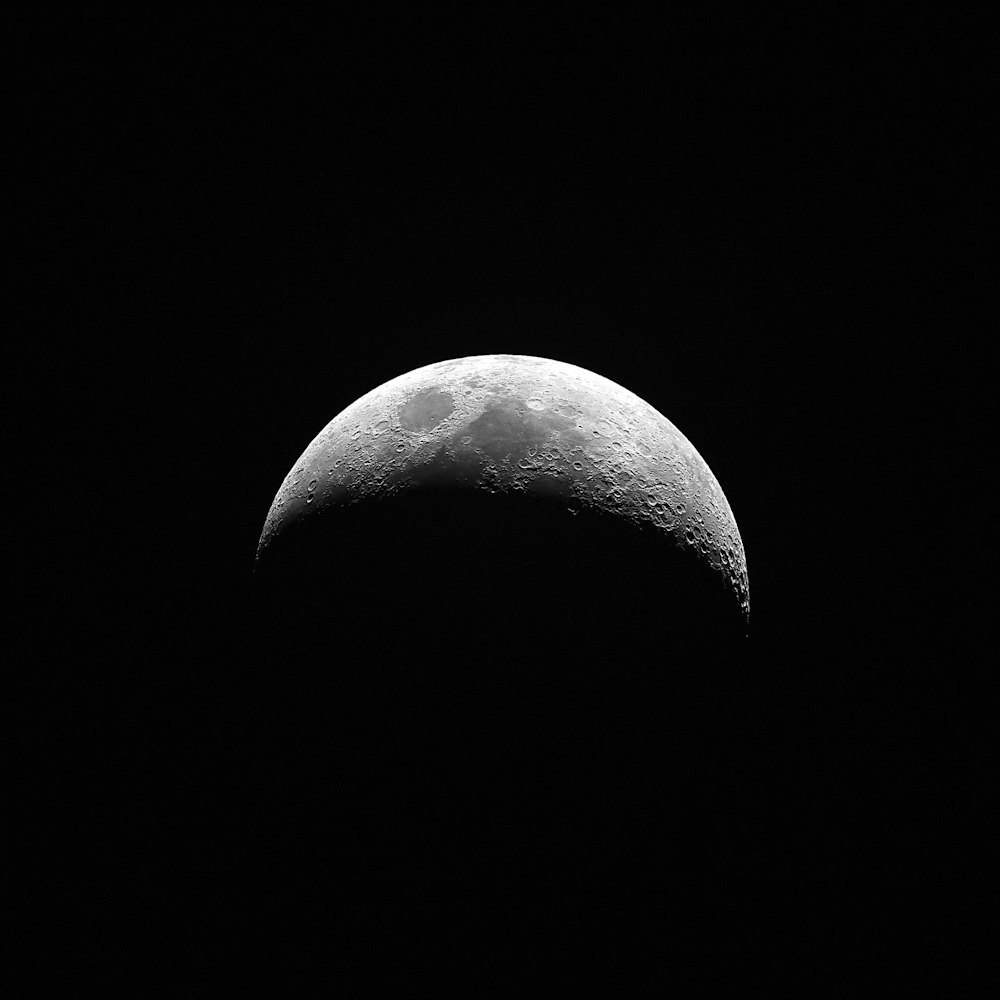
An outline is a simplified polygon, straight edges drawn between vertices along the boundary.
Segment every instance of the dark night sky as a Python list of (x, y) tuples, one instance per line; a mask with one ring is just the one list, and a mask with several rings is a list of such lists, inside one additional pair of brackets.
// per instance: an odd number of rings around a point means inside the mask
[[(819, 984), (831, 962), (852, 968), (885, 953), (880, 977), (923, 954), (924, 910), (954, 875), (935, 825), (945, 798), (952, 828), (976, 822), (970, 792), (986, 737), (970, 731), (958, 745), (928, 734), (965, 696), (921, 662), (934, 631), (923, 613), (935, 585), (920, 570), (940, 542), (909, 543), (919, 519), (909, 508), (919, 456), (945, 452), (945, 430), (931, 419), (914, 426), (907, 402), (917, 385), (932, 403), (944, 399), (963, 362), (950, 331), (959, 313), (929, 304), (944, 236), (930, 197), (959, 156), (962, 122), (931, 128), (948, 94), (924, 24), (771, 17), (726, 10), (648, 20), (568, 7), (544, 22), (486, 3), (439, 14), (375, 6), (355, 17), (206, 12), (33, 26), (41, 57), (26, 116), (44, 135), (42, 264), (59, 290), (38, 305), (61, 333), (44, 382), (84, 387), (60, 438), (78, 462), (73, 523), (49, 530), (61, 570), (53, 585), (69, 626), (43, 671), (37, 725), (74, 735), (52, 745), (55, 801), (64, 796), (85, 835), (62, 850), (83, 884), (116, 885), (128, 860), (162, 881), (155, 817), (173, 809), (192, 758), (210, 744), (211, 705), (232, 662), (248, 662), (244, 602), (259, 529), (280, 481), (311, 438), (354, 398), (400, 373), (446, 358), (498, 352), (554, 357), (606, 375), (655, 405), (691, 439), (717, 475), (734, 510), (747, 549), (754, 634), (751, 653), (769, 720), (760, 759), (775, 761), (790, 791), (781, 818), (811, 832), (809, 860), (788, 861), (826, 915), (830, 954), (809, 953)], [(939, 343), (932, 366), (913, 356), (928, 335)]]

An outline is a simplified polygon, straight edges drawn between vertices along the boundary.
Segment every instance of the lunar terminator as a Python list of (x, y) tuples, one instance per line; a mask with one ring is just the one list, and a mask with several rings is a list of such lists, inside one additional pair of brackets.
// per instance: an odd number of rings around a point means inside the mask
[(608, 379), (572, 364), (531, 356), (498, 354), (466, 357), (431, 364), (399, 376), (366, 393), (332, 419), (311, 442), (281, 484), (265, 522), (256, 558), (265, 565), (286, 534), (341, 512), (395, 501), (397, 511), (407, 497), (447, 494), (525, 500), (524, 511), (539, 509), (527, 500), (545, 500), (547, 509), (564, 518), (583, 512), (672, 544), (662, 549), (666, 561), (671, 548), (708, 570), (729, 597), (745, 628), (749, 618), (749, 594), (744, 547), (731, 507), (708, 465), (685, 435), (648, 402)]

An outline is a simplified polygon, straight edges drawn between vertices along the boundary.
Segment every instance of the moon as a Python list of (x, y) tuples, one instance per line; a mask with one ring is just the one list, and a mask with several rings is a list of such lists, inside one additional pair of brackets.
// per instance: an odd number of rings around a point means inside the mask
[(482, 940), (545, 932), (531, 921), (577, 928), (615, 914), (657, 906), (678, 893), (676, 859), (694, 857), (714, 790), (737, 735), (749, 610), (745, 550), (731, 509), (715, 476), (689, 440), (653, 406), (601, 375), (561, 361), (499, 353), (461, 358), (421, 367), (378, 386), (335, 416), (309, 444), (282, 483), (266, 518), (255, 562), (257, 668), (240, 678), (252, 693), (253, 738), (267, 786), (253, 790), (267, 815), (259, 820), (302, 866), (297, 877), (312, 886), (322, 858), (332, 874), (325, 895), (340, 900), (347, 928), (369, 927), (379, 940), (400, 917), (432, 939), (451, 941), (455, 927), (481, 927)]
[[(548, 538), (581, 524), (611, 526), (617, 549), (626, 538), (641, 538), (642, 553), (656, 553), (650, 572), (668, 577), (683, 564), (680, 591), (685, 589), (684, 573), (710, 578), (730, 609), (726, 613), (745, 633), (749, 620), (749, 590), (744, 546), (729, 502), (707, 463), (681, 431), (647, 401), (599, 374), (561, 361), (524, 355), (494, 354), (446, 360), (410, 371), (371, 390), (334, 417), (309, 444), (280, 486), (266, 518), (257, 551), (257, 568), (273, 564), (294, 539), (308, 538), (306, 562), (319, 560), (317, 538), (341, 535), (334, 550), (364, 552), (365, 543), (355, 528), (357, 511), (394, 511), (380, 529), (364, 522), (370, 555), (390, 560), (425, 543), (428, 520), (409, 516), (422, 506), (442, 510), (457, 503), (458, 514), (434, 538), (441, 559), (469, 533), (468, 510), (483, 508), (485, 521), (476, 521), (476, 538), (481, 541), (491, 521), (500, 522), (503, 510), (515, 535), (543, 510)], [(492, 554), (494, 562), (518, 563), (526, 549), (520, 546)], [(561, 558), (550, 550), (543, 560), (535, 553), (535, 568)], [(393, 547), (382, 544), (388, 523), (396, 530)]]

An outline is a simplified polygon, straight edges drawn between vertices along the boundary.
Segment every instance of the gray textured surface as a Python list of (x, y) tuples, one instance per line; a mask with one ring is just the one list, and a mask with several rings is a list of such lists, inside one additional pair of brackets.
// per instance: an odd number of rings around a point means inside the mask
[(656, 409), (622, 386), (583, 368), (552, 360), (520, 355), (481, 355), (435, 363), (400, 376), (370, 391), (336, 416), (312, 441), (281, 484), (267, 517), (258, 548), (258, 559), (290, 523), (320, 511), (435, 484), (502, 493), (533, 492), (576, 506), (611, 512), (622, 519), (649, 524), (697, 554), (720, 575), (739, 600), (745, 619), (750, 613), (744, 548), (730, 505), (711, 470), (688, 439)]

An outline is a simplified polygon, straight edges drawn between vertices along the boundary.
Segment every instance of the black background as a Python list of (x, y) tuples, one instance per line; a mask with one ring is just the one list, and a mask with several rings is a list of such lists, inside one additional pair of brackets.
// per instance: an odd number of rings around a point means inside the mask
[[(236, 956), (253, 973), (336, 975), (309, 955), (275, 958), (257, 939), (240, 941), (241, 916), (216, 916), (198, 859), (197, 817), (247, 753), (238, 707), (244, 677), (273, 669), (255, 650), (249, 580), (259, 531), (280, 481), (315, 433), (358, 396), (396, 375), (445, 358), (499, 352), (557, 358), (603, 374), (648, 400), (690, 437), (718, 477), (735, 512), (748, 556), (753, 631), (745, 659), (755, 679), (744, 768), (756, 783), (752, 809), (760, 847), (735, 888), (714, 885), (683, 946), (665, 935), (646, 957), (665, 987), (684, 980), (693, 939), (702, 957), (693, 981), (714, 982), (740, 954), (765, 984), (793, 980), (820, 994), (972, 972), (948, 947), (941, 918), (973, 943), (958, 896), (966, 832), (977, 826), (986, 730), (956, 723), (973, 696), (939, 639), (962, 627), (937, 597), (970, 585), (940, 568), (945, 539), (928, 527), (951, 517), (949, 450), (939, 413), (964, 368), (959, 291), (943, 304), (934, 295), (947, 268), (949, 192), (966, 154), (964, 124), (928, 24), (715, 11), (642, 17), (569, 6), (543, 19), (481, 3), (436, 11), (373, 6), (362, 16), (192, 13), (30, 25), (35, 62), (22, 109), (41, 154), (35, 224), (44, 289), (25, 322), (50, 355), (29, 390), (71, 403), (48, 443), (40, 490), (72, 498), (71, 517), (48, 522), (20, 591), (59, 610), (41, 642), (25, 717), (38, 738), (24, 764), (35, 788), (25, 819), (43, 942), (73, 941), (50, 966), (114, 982), (133, 961), (153, 981), (187, 953)], [(743, 894), (756, 900), (723, 936), (704, 913)], [(496, 982), (533, 981), (515, 955)]]

